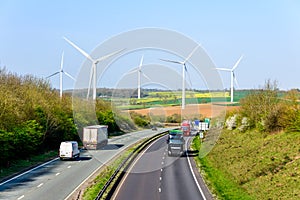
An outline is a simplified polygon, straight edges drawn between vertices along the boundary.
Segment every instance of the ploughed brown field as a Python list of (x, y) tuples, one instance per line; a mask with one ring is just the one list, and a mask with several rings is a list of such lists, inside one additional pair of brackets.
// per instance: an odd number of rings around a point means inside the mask
[(183, 118), (184, 116), (185, 118), (194, 117), (200, 117), (198, 116), (204, 117), (213, 118), (218, 116), (223, 113), (234, 110), (239, 108), (239, 106), (227, 106), (227, 103), (220, 103), (214, 104), (208, 103), (210, 104), (198, 104), (186, 105), (185, 109), (181, 111), (181, 106), (160, 107), (154, 107), (145, 109), (131, 110), (138, 113), (145, 115), (151, 114), (149, 115), (163, 116), (167, 117), (172, 115), (175, 114), (181, 114)]

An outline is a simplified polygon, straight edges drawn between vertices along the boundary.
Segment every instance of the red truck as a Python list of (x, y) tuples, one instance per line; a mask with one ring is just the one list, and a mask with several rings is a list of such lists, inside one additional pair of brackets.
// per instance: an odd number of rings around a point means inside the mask
[(185, 137), (186, 136), (190, 136), (191, 134), (191, 122), (187, 120), (184, 120), (181, 124), (181, 129), (183, 132)]

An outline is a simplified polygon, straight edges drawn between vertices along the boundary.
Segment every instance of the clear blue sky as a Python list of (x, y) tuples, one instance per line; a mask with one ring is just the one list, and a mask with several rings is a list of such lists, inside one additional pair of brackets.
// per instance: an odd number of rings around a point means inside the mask
[[(207, 1), (198, 0), (190, 1), (160, 1), (156, 0), (148, 1), (62, 1), (58, 0), (50, 1), (28, 1), (0, 0), (0, 66), (6, 66), (7, 70), (21, 74), (32, 74), (38, 77), (45, 77), (55, 72), (59, 69), (61, 53), (65, 51), (65, 70), (75, 77), (85, 58), (61, 38), (66, 36), (89, 53), (102, 42), (114, 35), (133, 29), (145, 27), (157, 27), (175, 30), (199, 42), (218, 67), (231, 67), (243, 53), (244, 57), (236, 71), (240, 89), (258, 88), (264, 85), (265, 80), (269, 79), (278, 81), (280, 89), (300, 88), (300, 1), (295, 0), (235, 1), (223, 1), (219, 0)], [(224, 82), (224, 87), (229, 89), (230, 81), (229, 73), (221, 72), (221, 76)], [(73, 82), (65, 77), (64, 89), (73, 88)], [(58, 77), (50, 80), (54, 87), (59, 87)], [(139, 61), (131, 62), (138, 65)]]

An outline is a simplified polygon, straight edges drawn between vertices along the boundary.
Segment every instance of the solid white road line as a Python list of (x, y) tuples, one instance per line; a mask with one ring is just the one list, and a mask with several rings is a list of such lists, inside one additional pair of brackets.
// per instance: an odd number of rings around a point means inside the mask
[(16, 200), (20, 200), (24, 198), (26, 196), (23, 195), (21, 196)]
[(130, 170), (131, 172), (133, 168), (139, 160), (143, 155), (156, 141), (152, 142), (146, 149), (145, 148), (143, 152), (139, 154), (135, 161), (132, 163), (130, 167), (127, 171), (127, 172), (122, 179), (117, 188), (117, 189), (114, 194), (112, 198), (114, 200), (118, 194), (122, 186), (130, 173)]
[(39, 189), (42, 185), (43, 186), (44, 183), (42, 183), (37, 186)]
[[(206, 198), (200, 186), (193, 170), (191, 164), (189, 157), (187, 145), (187, 140), (186, 143), (186, 150), (187, 158), (190, 169), (191, 172), (195, 182), (198, 188), (198, 189), (200, 192), (203, 198), (203, 200), (206, 200)], [(191, 138), (187, 139), (190, 140), (190, 139)]]
[(34, 168), (25, 172), (14, 177), (1, 183), (0, 182), (0, 186), (1, 186), (18, 178), (33, 171), (42, 167), (55, 161), (59, 159), (60, 158), (56, 158), (54, 159), (49, 161)]

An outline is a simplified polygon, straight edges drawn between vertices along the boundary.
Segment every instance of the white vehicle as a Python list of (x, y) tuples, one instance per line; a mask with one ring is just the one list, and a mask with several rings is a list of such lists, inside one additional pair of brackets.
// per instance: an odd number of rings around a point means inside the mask
[(108, 126), (104, 125), (96, 125), (92, 126), (88, 126), (83, 128), (83, 142), (82, 140), (84, 147), (88, 150), (95, 150), (99, 149), (104, 146), (107, 145), (108, 141)]
[(79, 158), (80, 156), (80, 152), (78, 148), (78, 143), (75, 141), (67, 141), (65, 142), (61, 142), (59, 152), (59, 156), (61, 160), (66, 159), (70, 159)]

